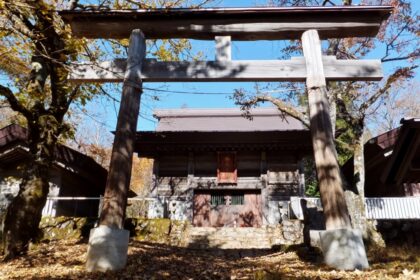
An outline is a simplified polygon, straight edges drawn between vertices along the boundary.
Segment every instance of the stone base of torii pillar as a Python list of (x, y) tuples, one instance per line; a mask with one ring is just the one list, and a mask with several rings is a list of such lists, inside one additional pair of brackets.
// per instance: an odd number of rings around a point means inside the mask
[(357, 229), (336, 229), (332, 230), (328, 230), (319, 232), (321, 249), (324, 255), (324, 260), (326, 264), (337, 269), (344, 270), (352, 270), (356, 269), (360, 270), (368, 268), (369, 266), (363, 241), (362, 232)]
[(111, 228), (107, 226), (100, 226), (96, 228), (93, 228), (90, 232), (89, 243), (87, 255), (86, 270), (91, 272), (96, 271), (104, 272), (109, 270), (113, 271), (122, 269), (126, 266), (129, 240), (129, 230)]

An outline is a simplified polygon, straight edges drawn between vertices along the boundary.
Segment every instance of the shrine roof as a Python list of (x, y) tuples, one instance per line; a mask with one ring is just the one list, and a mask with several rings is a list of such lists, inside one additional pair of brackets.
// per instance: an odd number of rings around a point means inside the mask
[(255, 108), (249, 111), (251, 119), (243, 116), (244, 112), (237, 108), (211, 109), (178, 109), (156, 110), (153, 116), (159, 120), (156, 130), (158, 132), (163, 132), (202, 131), (200, 132), (228, 131), (232, 132), (239, 131), (243, 132), (264, 131), (283, 131), (306, 130), (308, 129), (299, 121), (289, 116), (282, 115), (275, 107), (269, 107), (265, 108)]
[(136, 132), (135, 151), (141, 157), (153, 157), (161, 153), (184, 153), (190, 151), (200, 152), (217, 151), (293, 151), (302, 154), (308, 154), (312, 153), (312, 145), (309, 130), (280, 131), (274, 131), (180, 131), (146, 131)]
[(136, 152), (143, 157), (152, 157), (160, 153), (173, 153), (189, 151), (214, 151), (233, 150), (237, 151), (244, 150), (290, 150), (302, 153), (310, 153), (312, 149), (309, 130), (298, 121), (288, 116), (282, 116), (275, 107), (255, 108), (251, 110), (252, 120), (246, 119), (238, 108), (220, 109), (176, 109), (156, 110), (154, 115), (159, 121), (156, 131), (141, 131), (136, 133)]
[(232, 36), (232, 40), (267, 40), (298, 39), (305, 30), (317, 28), (321, 38), (368, 37), (376, 35), (383, 20), (388, 18), (392, 10), (392, 6), (344, 6), (318, 7), (262, 7), (240, 8), (158, 9), (116, 10), (109, 9), (65, 10), (59, 12), (62, 18), (71, 25), (74, 35), (79, 37), (94, 38), (112, 38), (117, 39), (128, 38), (133, 29), (141, 29), (148, 39), (187, 38), (209, 40), (213, 40), (215, 36)]

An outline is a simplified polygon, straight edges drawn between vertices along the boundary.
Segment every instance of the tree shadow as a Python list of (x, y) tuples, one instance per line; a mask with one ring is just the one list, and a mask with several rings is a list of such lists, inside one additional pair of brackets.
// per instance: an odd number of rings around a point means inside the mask
[[(131, 241), (126, 268), (120, 271), (103, 273), (93, 272), (79, 271), (75, 273), (71, 272), (66, 272), (59, 276), (44, 276), (28, 275), (28, 279), (65, 279), (68, 277), (74, 279), (154, 279), (230, 279), (233, 270), (238, 271), (246, 270), (251, 266), (256, 266), (247, 259), (250, 257), (259, 257), (269, 255), (275, 251), (269, 250), (242, 250), (200, 249), (200, 250), (147, 242)], [(54, 264), (59, 264), (62, 266), (67, 266), (84, 265), (81, 261), (71, 259), (60, 259), (50, 255), (46, 252), (42, 256), (34, 261), (31, 256), (24, 257), (26, 265), (35, 266)], [(253, 275), (252, 269), (248, 272)]]
[[(75, 245), (71, 243), (67, 243), (65, 248), (58, 248), (63, 251), (64, 255), (54, 255), (54, 246), (46, 246), (38, 248), (39, 252), (34, 256), (23, 256), (25, 262), (16, 268), (19, 269), (34, 266), (39, 267), (39, 271), (53, 271), (58, 267), (63, 266), (62, 271), (57, 274), (53, 273), (47, 276), (42, 273), (40, 275), (26, 274), (24, 279), (168, 279), (232, 279), (233, 274), (237, 279), (303, 279), (300, 270), (310, 271), (314, 275), (320, 270), (324, 273), (332, 270), (324, 265), (318, 253), (303, 245), (283, 246), (277, 249), (265, 250), (218, 249), (212, 248), (200, 250), (147, 242), (131, 241), (129, 249), (127, 265), (124, 269), (114, 272), (88, 272), (83, 270), (84, 262), (83, 256), (86, 247), (77, 248), (76, 251), (80, 251), (82, 258), (69, 256), (67, 250)], [(378, 257), (371, 262), (371, 270), (384, 267), (384, 262), (401, 262), (408, 265), (408, 269), (415, 267), (417, 259), (415, 253), (405, 257), (403, 252), (407, 248), (401, 248), (390, 253), (380, 253), (383, 258)], [(299, 258), (291, 256), (290, 252), (295, 252)], [(12, 276), (7, 279), (23, 279)]]

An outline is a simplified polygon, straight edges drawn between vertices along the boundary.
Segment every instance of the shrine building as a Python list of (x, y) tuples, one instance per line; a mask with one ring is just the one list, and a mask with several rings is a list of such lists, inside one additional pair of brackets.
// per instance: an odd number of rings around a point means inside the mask
[(276, 108), (260, 108), (251, 110), (251, 118), (245, 118), (239, 109), (181, 109), (157, 110), (154, 115), (158, 120), (156, 131), (143, 131), (137, 133), (135, 149), (139, 156), (154, 159), (153, 180), (149, 196), (155, 199), (149, 209), (149, 218), (163, 217), (178, 220), (189, 220), (196, 227), (259, 227), (265, 225), (274, 225), (281, 222), (281, 213), (286, 214), (290, 196), (303, 196), (305, 183), (302, 159), (312, 154), (312, 147), (309, 131), (302, 123), (290, 117), (281, 115)]

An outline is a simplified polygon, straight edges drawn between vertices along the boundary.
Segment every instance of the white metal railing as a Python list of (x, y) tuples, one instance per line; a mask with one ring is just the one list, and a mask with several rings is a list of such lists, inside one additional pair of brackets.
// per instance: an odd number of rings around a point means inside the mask
[[(367, 219), (374, 219), (378, 220), (383, 219), (420, 219), (420, 197), (377, 197), (373, 198), (365, 198), (366, 213)], [(42, 212), (43, 216), (55, 216), (61, 213), (57, 213), (57, 206), (68, 208), (67, 209), (68, 214), (76, 214), (80, 211), (84, 211), (93, 214), (92, 210), (95, 210), (98, 216), (101, 209), (102, 201), (103, 197), (48, 197), (46, 204)], [(308, 207), (316, 207), (322, 210), (322, 205), (319, 198), (315, 198), (291, 197), (290, 202), (291, 209), (296, 217), (303, 220), (303, 214), (300, 203), (301, 198), (307, 200)], [(128, 198), (128, 201), (152, 201), (156, 200), (155, 198), (143, 197), (135, 197), (133, 198)], [(59, 205), (60, 200), (61, 201), (71, 202), (66, 205)], [(81, 207), (87, 208), (92, 206), (91, 210), (82, 209)]]
[[(90, 216), (99, 216), (102, 207), (103, 196), (99, 197), (48, 197), (45, 205), (42, 212), (42, 216), (51, 216), (53, 217), (62, 213), (59, 213), (65, 211), (66, 215), (73, 215), (77, 217), (78, 213), (83, 213), (83, 217), (85, 213), (90, 214)], [(140, 197), (135, 197), (133, 198), (128, 198), (128, 201), (151, 201), (155, 200), (154, 198)], [(59, 204), (59, 202), (69, 202), (65, 205)]]
[(365, 202), (366, 208), (366, 215), (368, 219), (420, 219), (420, 197), (377, 197), (373, 198), (366, 198)]
[(98, 213), (99, 206), (103, 197), (48, 197), (45, 205), (42, 211), (42, 216), (52, 216), (52, 217), (65, 214), (66, 215), (79, 216), (79, 213), (82, 213), (82, 216), (96, 216)]
[[(420, 197), (370, 197), (365, 199), (366, 219), (381, 220), (404, 219), (420, 219)], [(322, 210), (322, 205), (319, 198), (314, 198), (292, 197), (290, 203), (290, 207), (294, 215), (299, 219), (303, 219), (303, 212), (299, 200), (304, 199), (307, 201), (308, 207), (316, 207)]]

